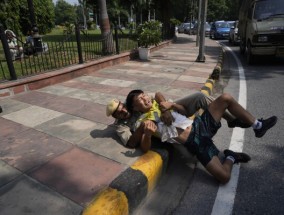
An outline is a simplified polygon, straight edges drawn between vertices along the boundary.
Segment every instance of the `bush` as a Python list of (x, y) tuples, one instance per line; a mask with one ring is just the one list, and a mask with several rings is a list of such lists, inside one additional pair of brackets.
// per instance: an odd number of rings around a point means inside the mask
[(153, 45), (157, 46), (161, 41), (161, 22), (157, 21), (149, 21), (142, 24), (137, 27), (137, 39), (140, 47), (148, 48)]

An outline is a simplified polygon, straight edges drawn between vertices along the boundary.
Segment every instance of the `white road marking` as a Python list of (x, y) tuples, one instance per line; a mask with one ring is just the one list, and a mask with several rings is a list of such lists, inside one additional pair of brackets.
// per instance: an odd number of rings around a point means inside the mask
[[(233, 167), (230, 182), (225, 185), (220, 185), (218, 191), (212, 210), (211, 215), (228, 215), (232, 214), (238, 181), (239, 175), (240, 165), (234, 165)], [(241, 63), (235, 54), (229, 47), (225, 47), (225, 49), (229, 50), (232, 54), (236, 62), (238, 67), (240, 84), (239, 91), (239, 96), (238, 101), (246, 110), (247, 93), (246, 78), (245, 80), (244, 70)], [(230, 144), (229, 149), (234, 150), (232, 151), (242, 152), (243, 148), (244, 136), (244, 129), (240, 128), (234, 128), (233, 131)]]

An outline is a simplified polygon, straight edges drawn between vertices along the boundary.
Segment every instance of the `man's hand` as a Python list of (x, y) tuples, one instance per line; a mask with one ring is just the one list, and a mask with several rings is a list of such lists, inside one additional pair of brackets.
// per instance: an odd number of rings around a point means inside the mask
[(174, 120), (174, 119), (170, 111), (168, 110), (166, 111), (161, 113), (161, 117), (160, 118), (163, 123), (168, 126), (170, 126)]
[(172, 102), (164, 101), (159, 103), (160, 109), (162, 112), (166, 110), (169, 110), (173, 108), (174, 103)]
[(160, 101), (159, 107), (160, 105), (160, 109), (162, 113), (161, 114), (161, 120), (165, 125), (170, 126), (174, 120), (174, 119), (170, 111), (170, 108), (171, 110), (174, 103), (165, 101), (161, 102)]

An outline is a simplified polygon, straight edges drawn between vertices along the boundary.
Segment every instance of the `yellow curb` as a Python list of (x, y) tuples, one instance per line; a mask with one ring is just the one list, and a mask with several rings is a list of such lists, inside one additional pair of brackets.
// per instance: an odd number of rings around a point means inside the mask
[(208, 96), (210, 95), (208, 91), (206, 90), (201, 90), (202, 93)]
[(211, 83), (207, 83), (209, 82), (205, 83), (205, 85), (203, 85), (210, 89), (211, 93), (213, 89), (213, 84)]
[(83, 215), (96, 215), (94, 214), (103, 215), (127, 215), (129, 214), (128, 201), (126, 195), (122, 192), (112, 188), (108, 187), (100, 192), (85, 209), (82, 214)]
[(158, 180), (162, 173), (163, 161), (160, 155), (156, 152), (152, 151), (148, 151), (148, 152), (140, 157), (139, 158), (131, 167), (132, 169), (139, 170), (147, 177), (148, 181), (148, 193), (151, 192), (157, 183)]

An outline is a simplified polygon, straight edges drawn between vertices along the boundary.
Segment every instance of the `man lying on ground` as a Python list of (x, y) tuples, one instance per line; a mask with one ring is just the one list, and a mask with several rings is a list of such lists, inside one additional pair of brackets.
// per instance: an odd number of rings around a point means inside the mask
[(182, 116), (186, 111), (182, 105), (174, 104), (174, 108), (171, 112), (175, 119), (175, 123), (173, 126), (176, 132), (172, 129), (165, 130), (165, 126), (160, 117), (162, 112), (157, 102), (151, 98), (141, 90), (133, 90), (128, 95), (126, 101), (127, 108), (131, 113), (136, 112), (144, 113), (139, 118), (140, 121), (150, 124), (149, 125), (143, 134), (140, 146), (143, 151), (146, 152), (151, 148), (151, 138), (154, 134), (160, 137), (164, 136), (166, 132), (166, 141), (174, 143), (183, 144), (191, 154), (198, 156), (196, 157), (206, 169), (210, 173), (220, 182), (225, 184), (230, 180), (231, 172), (233, 164), (242, 162), (245, 163), (251, 159), (247, 154), (234, 152), (230, 150), (224, 150), (225, 158), (223, 162), (218, 158), (219, 152), (212, 139), (217, 132), (221, 125), (220, 121), (226, 109), (243, 122), (253, 127), (255, 135), (258, 138), (262, 137), (267, 131), (275, 125), (277, 121), (277, 117), (273, 116), (265, 120), (262, 119), (258, 120), (247, 111), (229, 94), (223, 94), (209, 104), (208, 107), (201, 116), (196, 116), (194, 121)]
[[(125, 104), (118, 100), (112, 99), (108, 104), (106, 108), (106, 115), (111, 116), (117, 119), (115, 124), (117, 134), (124, 145), (133, 148), (138, 147), (140, 143), (144, 129), (149, 125), (143, 122), (138, 129), (135, 129), (135, 124), (140, 115), (140, 114), (136, 112), (132, 114), (128, 111)], [(155, 100), (158, 101), (162, 109), (166, 109), (161, 114), (161, 120), (167, 125), (171, 125), (173, 121), (173, 117), (167, 109), (170, 104), (174, 105), (182, 105), (185, 109), (185, 116), (189, 117), (193, 115), (200, 109), (207, 109), (208, 106), (215, 98), (207, 96), (200, 92), (198, 92), (177, 100), (174, 102), (167, 102), (162, 93), (158, 92), (155, 95)], [(222, 117), (227, 120), (228, 126), (232, 128), (235, 127), (242, 127), (244, 128), (249, 126), (239, 120), (235, 117), (231, 115), (227, 110)]]

